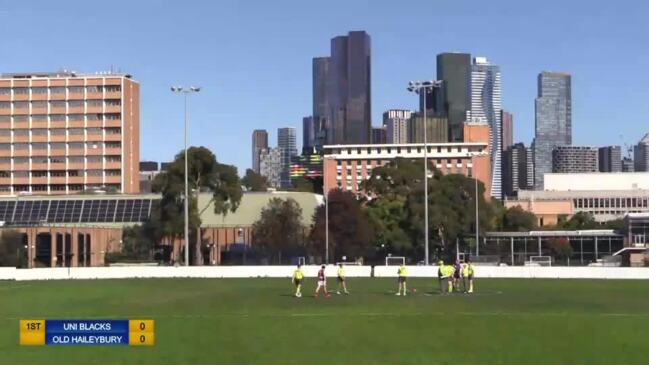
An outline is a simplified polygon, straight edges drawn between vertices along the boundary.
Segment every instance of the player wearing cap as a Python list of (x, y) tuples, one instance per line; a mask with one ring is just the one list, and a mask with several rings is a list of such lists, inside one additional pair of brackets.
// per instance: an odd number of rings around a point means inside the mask
[(302, 296), (301, 292), (301, 288), (302, 282), (304, 276), (303, 272), (301, 268), (301, 264), (298, 264), (296, 269), (293, 274), (293, 278), (292, 280), (296, 288), (295, 294), (295, 298), (296, 297), (300, 298)]
[(337, 294), (341, 294), (340, 290), (341, 286), (345, 294), (349, 294), (348, 289), (347, 291), (345, 276), (344, 268), (342, 263), (340, 263), (337, 272), (337, 279), (338, 283)]
[(407, 270), (405, 265), (401, 264), (398, 269), (398, 290), (396, 294), (398, 296), (400, 296), (402, 291), (403, 291), (403, 296), (406, 296), (407, 289), (406, 286)]
[(320, 270), (318, 272), (317, 286), (315, 292), (315, 297), (318, 298), (321, 287), (323, 291), (323, 292), (327, 298), (331, 297), (327, 290), (326, 285), (326, 279), (325, 270), (326, 266), (322, 265)]

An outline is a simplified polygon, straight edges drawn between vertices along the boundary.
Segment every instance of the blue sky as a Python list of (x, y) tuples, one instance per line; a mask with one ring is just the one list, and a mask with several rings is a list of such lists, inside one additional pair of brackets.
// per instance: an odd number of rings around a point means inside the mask
[(646, 22), (649, 6), (645, 1), (555, 1), (534, 2), (515, 0), (470, 1), (412, 0), (391, 1), (347, 0), (313, 1), (302, 0), (214, 1), (64, 1), (0, 0), (0, 72), (44, 71), (66, 68), (86, 73), (116, 68), (132, 74), (141, 84), (141, 159), (170, 160), (182, 147), (182, 99), (168, 90), (171, 85), (200, 85), (205, 89), (191, 100), (191, 145), (205, 145), (215, 152), (219, 160), (245, 169), (251, 165), (250, 136), (254, 128), (267, 128), (275, 145), (277, 127), (297, 126), (299, 138), (302, 117), (311, 113), (311, 57), (329, 55), (329, 39), (352, 30), (366, 30), (372, 38), (372, 117), (375, 125), (380, 124), (382, 111), (392, 108), (416, 108), (416, 98), (405, 90), (408, 81), (435, 78), (435, 54), (446, 51), (462, 51), (486, 57), (502, 67), (503, 105), (515, 115), (515, 140), (530, 143), (534, 129), (534, 102), (537, 74), (543, 70), (566, 71), (573, 74), (573, 140), (575, 144), (601, 145), (621, 143), (620, 134), (628, 143), (636, 143), (649, 129), (649, 26)]

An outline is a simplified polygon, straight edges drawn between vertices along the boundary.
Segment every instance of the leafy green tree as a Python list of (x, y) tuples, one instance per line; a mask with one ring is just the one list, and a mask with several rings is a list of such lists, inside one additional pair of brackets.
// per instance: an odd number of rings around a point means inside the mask
[(266, 177), (262, 175), (257, 173), (251, 169), (247, 169), (245, 175), (241, 181), (244, 186), (250, 191), (257, 192), (263, 192), (267, 191), (268, 187), (268, 182)]
[(27, 265), (25, 245), (26, 245), (26, 235), (14, 230), (6, 230), (0, 234), (0, 266), (13, 267), (26, 267)]
[(533, 230), (537, 228), (537, 220), (536, 216), (532, 213), (525, 210), (519, 206), (515, 206), (510, 208), (505, 211), (502, 221), (502, 230), (507, 231), (516, 231), (520, 232)]
[(548, 245), (552, 254), (555, 258), (562, 259), (569, 259), (573, 252), (573, 251), (568, 239), (564, 237), (560, 237), (556, 238), (553, 238), (548, 241)]
[(303, 245), (304, 228), (302, 224), (302, 209), (296, 201), (290, 198), (286, 199), (274, 198), (269, 201), (267, 206), (263, 208), (259, 219), (253, 224), (252, 231), (252, 241), (255, 247), (279, 253), (280, 259), (282, 250), (287, 250), (294, 249)]
[(571, 217), (566, 221), (559, 224), (558, 228), (566, 230), (579, 230), (596, 229), (601, 227), (595, 220), (591, 214), (584, 212), (578, 212)]
[[(367, 212), (353, 193), (338, 189), (330, 190), (328, 195), (329, 215), (329, 258), (341, 258), (342, 256), (359, 257), (366, 255), (374, 240)], [(310, 235), (311, 247), (314, 253), (320, 255), (325, 253), (326, 235), (325, 206), (321, 205), (316, 209), (313, 226)]]
[(303, 177), (299, 177), (292, 180), (293, 187), (289, 190), (297, 192), (307, 192), (311, 193), (322, 194), (323, 190), (323, 181), (322, 177), (312, 178)]
[[(200, 213), (197, 208), (197, 193), (202, 192), (211, 192), (215, 214), (226, 214), (234, 211), (238, 208), (242, 195), (241, 182), (238, 176), (236, 167), (218, 163), (214, 154), (208, 149), (204, 147), (189, 147), (188, 152), (188, 178), (190, 198), (189, 203), (189, 225), (192, 229), (192, 234), (195, 239), (194, 252), (194, 264), (199, 265), (203, 264), (200, 230)], [(154, 191), (162, 193), (159, 218), (162, 226), (160, 230), (164, 235), (172, 237), (182, 237), (184, 232), (184, 212), (183, 207), (184, 185), (184, 151), (181, 151), (170, 165), (167, 171), (157, 175), (153, 185)]]

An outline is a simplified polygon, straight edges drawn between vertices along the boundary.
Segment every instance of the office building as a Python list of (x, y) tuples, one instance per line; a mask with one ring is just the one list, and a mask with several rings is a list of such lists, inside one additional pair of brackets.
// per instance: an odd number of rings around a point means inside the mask
[(598, 149), (599, 153), (599, 172), (622, 172), (622, 154), (620, 146), (606, 146)]
[(303, 153), (312, 153), (315, 147), (315, 131), (314, 120), (312, 116), (303, 117), (302, 130), (302, 149)]
[(259, 155), (261, 151), (268, 148), (268, 134), (266, 130), (254, 130), (252, 136), (252, 168), (256, 173), (260, 173), (259, 160)]
[(335, 37), (331, 41), (331, 56), (315, 58), (313, 62), (313, 87), (314, 117), (316, 128), (323, 128), (327, 143), (342, 144), (358, 143), (365, 144), (370, 143), (371, 139), (371, 69), (370, 64), (371, 52), (370, 37), (365, 31), (351, 31), (348, 35)]
[(282, 157), (282, 149), (278, 148), (267, 148), (260, 151), (259, 158), (260, 174), (265, 177), (266, 177), (269, 187), (276, 188), (281, 188)]
[(159, 163), (154, 161), (141, 161), (139, 165), (139, 193), (151, 193), (153, 181), (160, 172)]
[(373, 127), (372, 130), (372, 134), (371, 143), (374, 144), (386, 144), (387, 142), (386, 129), (385, 127)]
[(281, 155), (281, 161), (280, 166), (281, 170), (280, 177), (280, 188), (290, 188), (292, 185), (290, 178), (290, 167), (293, 157), (297, 155), (296, 136), (296, 129), (291, 127), (278, 128), (278, 140), (277, 145)]
[(500, 70), (499, 66), (490, 64), (486, 58), (482, 57), (476, 57), (470, 67), (467, 91), (468, 106), (467, 113), (466, 122), (473, 124), (487, 124), (490, 128), (491, 140), (490, 144), (491, 148), (492, 186), (492, 197), (502, 199), (502, 120), (501, 89)]
[[(448, 134), (449, 130), (448, 125), (448, 121), (446, 117), (431, 116), (427, 114), (426, 119), (427, 119), (426, 128), (426, 139), (427, 143), (443, 143), (448, 141)], [(424, 143), (424, 124), (423, 115), (420, 113), (412, 113), (408, 125), (408, 143)]]
[(506, 151), (503, 151), (503, 195), (506, 197), (515, 197), (519, 190), (527, 190), (532, 189), (533, 184), (533, 180), (530, 175), (531, 169), (528, 164), (531, 160), (529, 149), (521, 142), (509, 147)]
[(649, 133), (647, 133), (634, 148), (634, 167), (635, 171), (643, 171), (641, 172), (649, 171)]
[(634, 172), (635, 170), (634, 162), (632, 158), (628, 157), (624, 157), (623, 156), (621, 165), (622, 167), (622, 172)]
[(449, 141), (454, 142), (459, 142), (463, 141), (463, 125), (466, 119), (466, 111), (468, 110), (467, 99), (467, 84), (469, 69), (471, 65), (471, 55), (464, 53), (442, 53), (437, 56), (437, 80), (443, 81), (441, 95), (431, 94), (431, 99), (435, 104), (435, 111), (448, 117), (449, 137)]
[(89, 190), (101, 190), (120, 193), (139, 193), (139, 83), (133, 80), (130, 75), (107, 73), (93, 75), (62, 71), (49, 73), (21, 73), (0, 75), (0, 180), (0, 194), (69, 194)]
[(509, 149), (513, 144), (513, 115), (506, 111), (502, 110), (501, 113), (502, 131), (501, 129), (502, 150), (505, 151)]
[(386, 143), (391, 144), (399, 144), (408, 143), (408, 124), (413, 111), (407, 110), (392, 109), (383, 113), (383, 125), (386, 130)]
[(599, 168), (598, 156), (599, 152), (598, 148), (594, 147), (572, 146), (557, 146), (552, 153), (552, 159), (553, 173), (575, 173), (598, 172)]
[(535, 100), (535, 135), (533, 143), (534, 153), (534, 182), (535, 189), (540, 190), (543, 186), (543, 178), (544, 174), (552, 172), (552, 151), (558, 146), (568, 146), (572, 144), (572, 113), (571, 90), (571, 76), (566, 73), (549, 72), (545, 71), (538, 75), (538, 96)]

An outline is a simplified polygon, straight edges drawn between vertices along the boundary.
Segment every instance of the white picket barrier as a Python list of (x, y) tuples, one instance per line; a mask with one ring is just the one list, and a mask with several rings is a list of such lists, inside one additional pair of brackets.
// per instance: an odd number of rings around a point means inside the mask
[[(292, 276), (296, 266), (225, 266), (179, 267), (156, 266), (134, 267), (125, 266), (123, 267), (62, 268), (17, 269), (13, 268), (0, 267), (0, 280), (51, 280), (74, 279), (115, 279), (140, 278), (287, 278)], [(542, 267), (526, 266), (506, 267), (484, 266), (475, 266), (476, 278), (526, 278), (563, 279), (649, 279), (649, 268), (589, 267)], [(397, 268), (393, 266), (378, 265), (373, 268), (369, 266), (345, 266), (345, 273), (347, 277), (370, 277), (373, 269), (374, 277), (397, 277)], [(408, 277), (437, 278), (438, 266), (408, 266)], [(316, 265), (303, 266), (304, 275), (308, 278), (315, 278), (320, 267)], [(329, 264), (326, 268), (326, 275), (331, 278), (336, 277), (337, 266)]]

